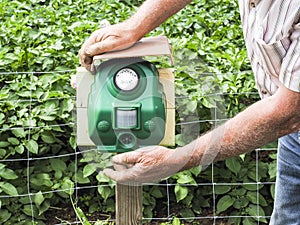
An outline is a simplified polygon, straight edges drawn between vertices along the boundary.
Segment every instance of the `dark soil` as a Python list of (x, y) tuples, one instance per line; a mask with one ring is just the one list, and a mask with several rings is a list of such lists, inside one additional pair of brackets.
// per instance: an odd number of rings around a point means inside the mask
[[(45, 223), (48, 225), (67, 225), (76, 223), (81, 224), (77, 218), (74, 210), (72, 206), (64, 204), (60, 204), (62, 205), (58, 207), (51, 207), (45, 214), (46, 219)], [(91, 223), (98, 220), (102, 221), (106, 221), (108, 219), (112, 216), (114, 217), (114, 215), (107, 215), (100, 212), (95, 212), (91, 214), (86, 213), (86, 216)], [(214, 221), (211, 219), (201, 219), (191, 222), (181, 221), (185, 225), (212, 225)], [(165, 218), (168, 216), (163, 214), (164, 210), (160, 210), (158, 206), (154, 213), (156, 218)], [(175, 204), (171, 209), (171, 215), (178, 215), (180, 210), (182, 206)], [(161, 220), (157, 221), (149, 221), (151, 222), (144, 221), (143, 224), (146, 225), (159, 225), (164, 222), (167, 222), (167, 220)], [(202, 217), (209, 217), (214, 215), (208, 211), (204, 211)], [(215, 225), (224, 225), (227, 223), (223, 220), (218, 220)], [(85, 212), (87, 209), (79, 207)], [(156, 204), (161, 206), (163, 204)], [(114, 218), (111, 219), (114, 220)]]

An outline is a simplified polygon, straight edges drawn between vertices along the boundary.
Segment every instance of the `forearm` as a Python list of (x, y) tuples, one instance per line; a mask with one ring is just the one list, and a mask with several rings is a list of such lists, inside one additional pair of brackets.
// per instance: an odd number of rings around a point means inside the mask
[(262, 100), (254, 104), (233, 118), (228, 121), (223, 125), (204, 135), (183, 148), (183, 149), (189, 156), (186, 164), (183, 169), (190, 168), (197, 165), (207, 165), (215, 161), (221, 160), (226, 158), (248, 152), (271, 142), (284, 135), (300, 130), (300, 106), (299, 93), (296, 94), (297, 98), (293, 98), (288, 101), (286, 98), (275, 96)]
[(142, 38), (146, 34), (154, 29), (174, 14), (191, 2), (191, 0), (146, 0), (133, 16), (126, 21), (132, 26), (135, 31), (134, 32), (138, 39)]

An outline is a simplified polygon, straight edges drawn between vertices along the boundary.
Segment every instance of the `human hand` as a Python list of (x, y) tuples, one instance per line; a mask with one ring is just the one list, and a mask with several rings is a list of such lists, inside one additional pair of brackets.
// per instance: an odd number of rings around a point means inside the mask
[(160, 146), (148, 146), (150, 147), (145, 147), (138, 150), (117, 155), (112, 158), (114, 169), (105, 169), (104, 172), (107, 176), (119, 183), (128, 184), (135, 184), (152, 182), (159, 181), (164, 178), (168, 177), (183, 169), (186, 164), (189, 160), (188, 155), (184, 153), (178, 149), (173, 150)]
[(89, 38), (85, 41), (81, 48), (79, 52), (79, 56), (81, 65), (90, 71), (94, 69), (92, 65), (93, 61), (93, 56), (101, 54), (106, 52), (120, 50), (125, 49), (131, 46), (138, 41), (139, 37), (135, 34), (134, 30), (126, 20), (125, 22), (101, 28), (93, 32)]

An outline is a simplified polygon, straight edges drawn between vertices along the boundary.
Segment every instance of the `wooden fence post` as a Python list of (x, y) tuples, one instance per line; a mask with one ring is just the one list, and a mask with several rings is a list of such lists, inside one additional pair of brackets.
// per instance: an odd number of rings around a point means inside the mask
[(116, 225), (141, 225), (142, 223), (142, 186), (131, 186), (117, 183), (116, 186)]

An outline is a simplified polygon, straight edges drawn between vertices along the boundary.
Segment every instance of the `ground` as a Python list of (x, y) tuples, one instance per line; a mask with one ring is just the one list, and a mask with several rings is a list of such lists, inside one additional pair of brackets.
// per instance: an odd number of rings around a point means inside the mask
[[(67, 225), (73, 222), (76, 222), (76, 216), (75, 212), (73, 208), (67, 205), (62, 205), (58, 207), (53, 207), (48, 210), (45, 215), (47, 219), (46, 224), (49, 225), (59, 225), (57, 224)], [(91, 215), (86, 215), (89, 221), (95, 221), (99, 220), (104, 221), (107, 219), (109, 215), (106, 215), (100, 212), (96, 212)], [(190, 222), (182, 221), (182, 224), (187, 225), (196, 225), (200, 224), (203, 225), (212, 225), (214, 220), (210, 219), (201, 219), (201, 221)], [(145, 225), (159, 225), (164, 222), (167, 222), (165, 221), (150, 221), (152, 222), (148, 222), (142, 223)], [(178, 214), (178, 212), (180, 208), (180, 206), (176, 206), (178, 207), (173, 207), (171, 210), (174, 214)], [(227, 224), (224, 221), (220, 220), (221, 221), (217, 221), (216, 225), (223, 225)], [(210, 212), (206, 211), (208, 212), (204, 212), (205, 216), (209, 216)], [(161, 217), (167, 217), (162, 215), (161, 215)], [(176, 212), (178, 209), (177, 213)]]

